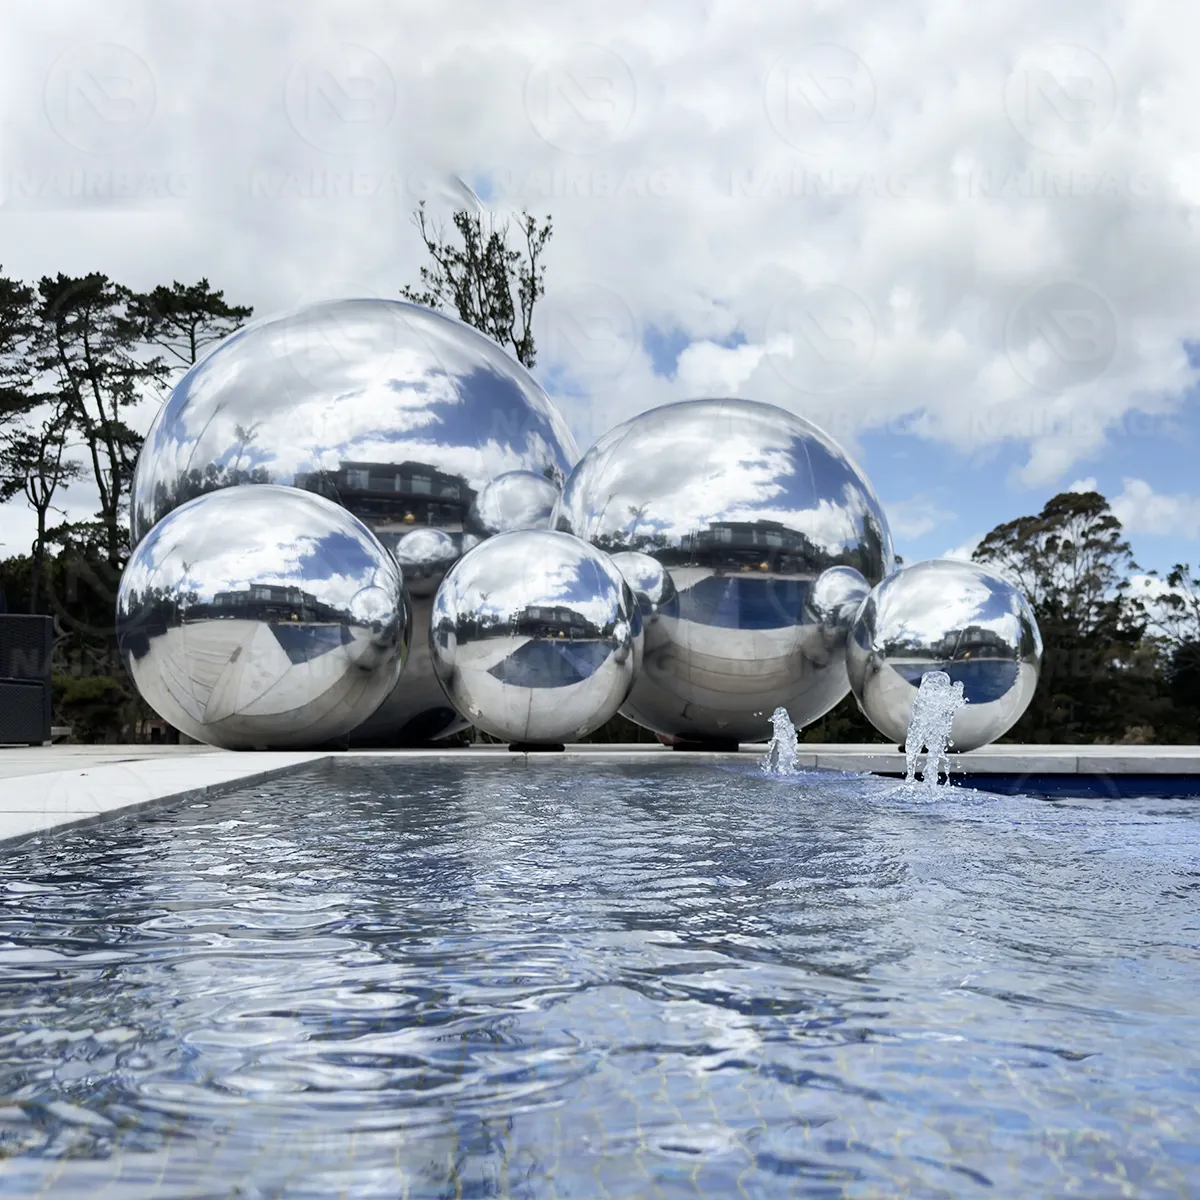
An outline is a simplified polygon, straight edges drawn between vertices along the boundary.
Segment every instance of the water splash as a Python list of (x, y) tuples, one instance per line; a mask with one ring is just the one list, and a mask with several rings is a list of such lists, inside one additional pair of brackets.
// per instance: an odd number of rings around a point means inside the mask
[(906, 783), (916, 783), (917, 760), (923, 748), (926, 752), (922, 773), (922, 782), (929, 787), (938, 786), (940, 775), (945, 774), (947, 786), (951, 770), (946, 750), (953, 744), (950, 734), (955, 713), (966, 704), (961, 681), (952, 683), (948, 674), (941, 671), (931, 671), (924, 674), (919, 685), (905, 742), (907, 762)]
[(795, 773), (797, 756), (797, 733), (790, 716), (785, 708), (779, 706), (773, 713), (771, 719), (773, 734), (767, 748), (767, 752), (760, 765), (763, 773), (778, 775), (790, 775)]

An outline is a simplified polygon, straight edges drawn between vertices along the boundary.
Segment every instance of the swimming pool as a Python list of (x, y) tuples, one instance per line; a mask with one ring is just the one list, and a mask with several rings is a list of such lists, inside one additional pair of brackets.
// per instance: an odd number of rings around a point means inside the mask
[(1181, 1196), (1200, 1175), (1200, 806), (1190, 800), (1040, 800), (942, 788), (934, 797), (880, 778), (810, 773), (770, 780), (748, 765), (415, 764), (358, 759), (229, 794), (43, 837), (0, 856), (0, 1190), (9, 1195), (240, 1196)]

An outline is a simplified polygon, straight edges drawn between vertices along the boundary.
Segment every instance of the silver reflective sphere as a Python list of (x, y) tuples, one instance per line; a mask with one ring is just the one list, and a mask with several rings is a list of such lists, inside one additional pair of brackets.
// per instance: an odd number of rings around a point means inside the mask
[(688, 738), (757, 741), (769, 738), (771, 712), (783, 706), (797, 726), (812, 723), (846, 695), (848, 683), (839, 641), (846, 629), (828, 628), (808, 601), (818, 578), (833, 567), (851, 567), (872, 584), (886, 576), (894, 561), (885, 515), (865, 477), (831, 439), (806, 420), (770, 405), (736, 399), (676, 403), (640, 415), (607, 433), (581, 460), (565, 484), (559, 525), (613, 554), (635, 550), (658, 561), (670, 577), (678, 599), (658, 642), (647, 650), (641, 673), (622, 713), (656, 732)]
[(522, 531), (492, 537), (468, 553), (451, 569), (436, 596), (430, 637), (435, 670), (451, 701), (471, 722), (488, 733), (511, 742), (555, 744), (583, 737), (613, 716), (629, 693), (641, 659), (641, 617), (629, 586), (607, 556), (568, 534), (551, 531)]
[(1008, 731), (1025, 711), (1036, 689), (1042, 651), (1040, 634), (1030, 607), (1018, 589), (1000, 574), (980, 564), (940, 559), (919, 563), (899, 570), (876, 587), (859, 610), (845, 654), (853, 691), (864, 714), (887, 739), (904, 743), (921, 679), (926, 671), (944, 671), (952, 683), (961, 682), (967, 704), (954, 715), (951, 736), (956, 750), (966, 751), (988, 744)]
[(128, 670), (144, 700), (164, 719), (192, 738), (224, 748), (311, 747), (343, 738), (378, 708), (401, 677), (411, 625), (401, 572), (392, 557), (364, 525), (346, 511), (308, 492), (270, 486), (233, 488), (197, 498), (166, 515), (136, 547), (123, 574), (117, 600), (117, 639)]
[(429, 527), (421, 527), (401, 536), (395, 544), (394, 555), (402, 570), (411, 597), (421, 599), (432, 597), (449, 569), (467, 547), (462, 547), (445, 531)]
[(843, 630), (843, 638), (848, 631), (860, 606), (871, 590), (871, 586), (859, 571), (851, 567), (837, 566), (822, 572), (813, 583), (806, 600), (806, 606), (814, 621), (826, 627)]
[[(223, 341), (184, 376), (156, 418), (139, 459), (132, 493), (132, 525), (135, 544), (167, 512), (199, 494), (242, 483), (282, 483), (326, 496), (363, 520), (389, 549), (420, 527), (445, 532), (461, 555), (465, 517), (489, 481), (512, 471), (528, 471), (558, 486), (577, 458), (576, 444), (558, 412), (531, 375), (487, 337), (455, 320), (408, 303), (372, 299), (331, 301), (254, 323)], [(433, 678), (423, 631), (396, 693), (355, 736), (355, 741), (404, 743), (434, 738), (462, 724)], [(421, 595), (421, 571), (414, 572), (414, 617), (420, 631), (426, 629), (437, 564), (428, 564), (426, 595)]]
[(545, 476), (526, 471), (512, 471), (496, 477), (479, 492), (467, 517), (466, 529), (481, 539), (500, 533), (531, 529), (549, 529), (553, 527), (554, 512), (561, 495), (559, 485)]
[(839, 566), (823, 571), (813, 583), (805, 602), (805, 615), (820, 629), (825, 656), (819, 660), (824, 663), (832, 659), (843, 659), (850, 630), (859, 608), (871, 590), (871, 586), (856, 568)]
[(677, 623), (679, 603), (678, 594), (669, 571), (656, 558), (638, 551), (622, 551), (611, 556), (612, 561), (629, 584), (641, 611), (644, 635), (644, 654), (670, 642)]

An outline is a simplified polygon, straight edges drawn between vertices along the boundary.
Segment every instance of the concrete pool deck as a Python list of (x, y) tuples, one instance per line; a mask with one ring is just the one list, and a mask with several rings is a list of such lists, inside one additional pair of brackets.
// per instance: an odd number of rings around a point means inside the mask
[[(451, 747), (435, 749), (286, 752), (228, 752), (204, 746), (70, 745), (0, 748), (0, 843), (19, 841), (56, 828), (85, 823), (167, 801), (198, 800), (322, 763), (330, 766), (367, 759), (398, 764), (405, 761), (502, 762), (515, 765), (574, 762), (648, 763), (754, 762), (765, 752), (763, 745), (744, 745), (739, 752), (677, 752), (653, 743), (571, 745), (560, 753), (516, 754), (504, 746)], [(1197, 777), (1196, 791), (1200, 793), (1200, 746), (1002, 745), (951, 756), (956, 775), (1019, 778), (1039, 776), (1122, 777)], [(906, 761), (896, 748), (885, 744), (800, 744), (797, 767), (903, 776)]]

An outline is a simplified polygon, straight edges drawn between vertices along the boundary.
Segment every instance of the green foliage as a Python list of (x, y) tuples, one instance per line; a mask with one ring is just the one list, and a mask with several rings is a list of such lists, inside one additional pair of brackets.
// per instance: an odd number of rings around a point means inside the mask
[(975, 551), (974, 558), (1005, 570), (1021, 586), (1033, 608), (1043, 638), (1044, 654), (1040, 683), (1031, 705), (1005, 740), (1052, 743), (1102, 741), (1115, 742), (1153, 730), (1157, 740), (1190, 740), (1189, 715), (1172, 705), (1163, 681), (1158, 645), (1146, 637), (1147, 615), (1143, 601), (1130, 595), (1130, 575), (1137, 569), (1119, 523), (1102, 494), (1068, 492), (1053, 497), (1037, 515), (1018, 518), (991, 530)]
[(618, 713), (602, 726), (579, 741), (586, 743), (607, 744), (650, 743), (659, 741), (655, 734)]
[(139, 341), (139, 324), (133, 313), (134, 293), (95, 271), (84, 276), (50, 275), (39, 280), (34, 304), (36, 323), (32, 344), (35, 370), (61, 398), (66, 419), (82, 443), (100, 501), (98, 520), (103, 529), (103, 548), (110, 564), (121, 562), (127, 549), (127, 535), (122, 517), (141, 438), (125, 419), (134, 405), (166, 382), (166, 368), (162, 358), (146, 351)]
[[(82, 276), (45, 275), (34, 287), (0, 276), (0, 502), (23, 495), (37, 516), (36, 535), (31, 551), (0, 561), (0, 594), (10, 611), (45, 612), (56, 617), (55, 690), (56, 720), (71, 726), (76, 740), (115, 740), (130, 736), (148, 713), (126, 677), (115, 643), (114, 610), (120, 575), (128, 551), (127, 510), (133, 472), (142, 440), (128, 418), (141, 400), (162, 398), (173, 378), (215, 340), (233, 331), (252, 313), (248, 307), (231, 305), (204, 280), (137, 293), (96, 271)], [(65, 523), (59, 507), (63, 490), (80, 477), (87, 477), (98, 495), (99, 508), (92, 520)]]
[(144, 712), (144, 707), (126, 676), (92, 675), (82, 677), (57, 673), (53, 678), (53, 706), (55, 723), (70, 727), (73, 741), (88, 743), (110, 743), (129, 740), (132, 730)]
[[(506, 222), (495, 222), (485, 214), (461, 211), (454, 214), (453, 222), (460, 244), (456, 244), (443, 227), (431, 227), (422, 200), (415, 219), (423, 241), (434, 265), (420, 268), (421, 288), (402, 287), (400, 295), (414, 303), (454, 313), (465, 323), (485, 333), (508, 350), (528, 369), (537, 361), (532, 326), (534, 307), (544, 293), (544, 265), (539, 261), (553, 230), (550, 219), (540, 226), (530, 214), (522, 213), (520, 228), (514, 232)], [(508, 245), (510, 235), (520, 242), (519, 250)]]
[(224, 300), (224, 291), (212, 289), (205, 277), (195, 284), (187, 285), (174, 281), (170, 287), (160, 285), (145, 293), (132, 295), (128, 309), (142, 340), (165, 351), (175, 363), (187, 367), (195, 363), (205, 348), (240, 328), (252, 315), (252, 307), (231, 305)]
[(866, 718), (852, 695), (848, 695), (825, 716), (799, 731), (799, 741), (803, 743), (862, 743), (883, 742), (883, 737)]

